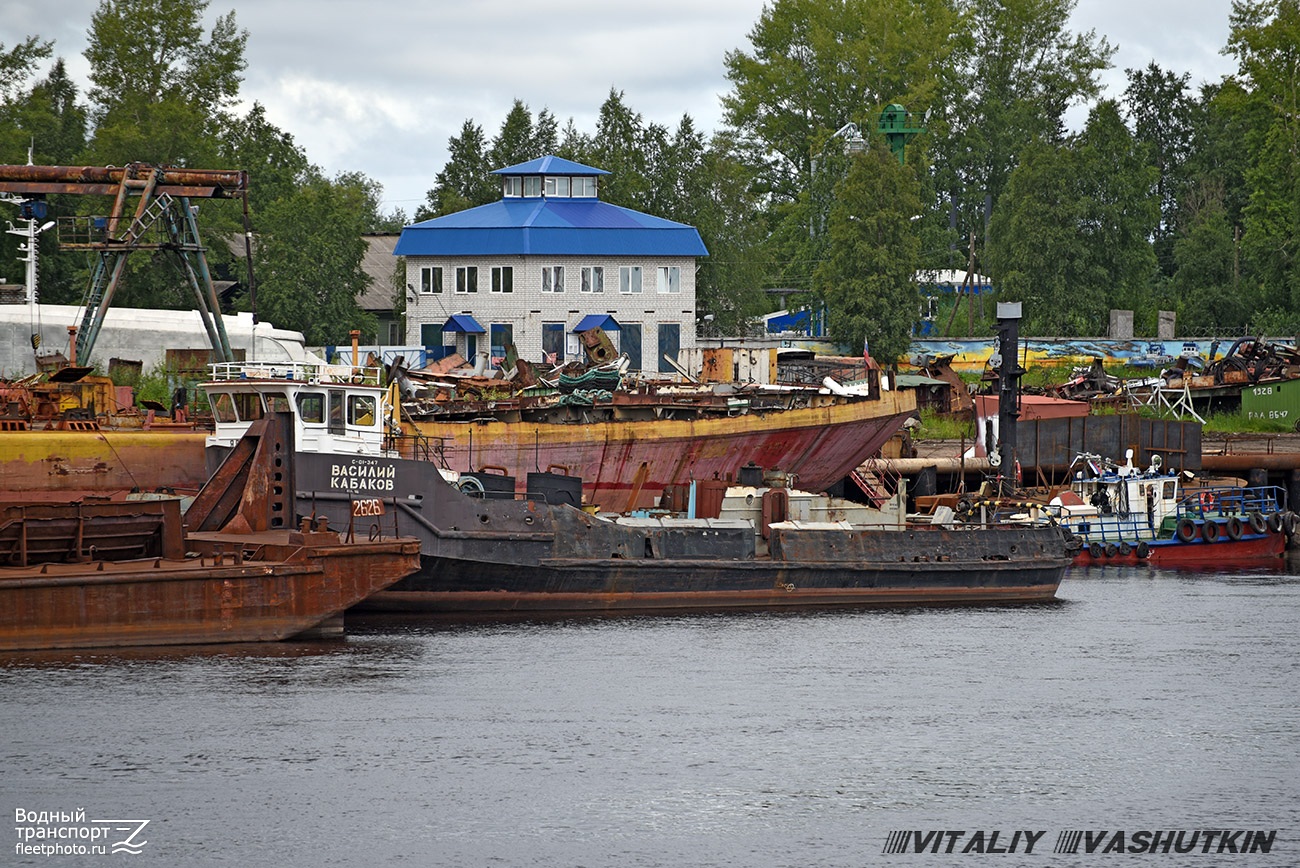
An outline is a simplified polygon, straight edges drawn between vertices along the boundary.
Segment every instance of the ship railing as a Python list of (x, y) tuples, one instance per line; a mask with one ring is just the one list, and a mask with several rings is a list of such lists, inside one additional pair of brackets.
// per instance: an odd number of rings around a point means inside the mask
[(1266, 517), (1287, 510), (1287, 494), (1286, 489), (1278, 486), (1211, 486), (1186, 492), (1177, 505), (1176, 513), (1179, 518), (1188, 517), (1197, 520), (1214, 519), (1231, 516), (1243, 517), (1258, 513)]
[(382, 369), (377, 367), (358, 367), (297, 361), (269, 362), (253, 362), (246, 361), (210, 364), (211, 380), (218, 382), (245, 380), (280, 380), (318, 384), (348, 384), (374, 386), (382, 386)]

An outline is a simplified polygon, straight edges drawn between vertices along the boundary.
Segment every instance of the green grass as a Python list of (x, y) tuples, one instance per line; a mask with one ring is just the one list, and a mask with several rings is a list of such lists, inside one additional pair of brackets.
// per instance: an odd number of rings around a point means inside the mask
[(1225, 413), (1215, 414), (1208, 417), (1202, 430), (1214, 433), (1288, 433), (1294, 430), (1292, 426), (1276, 420), (1258, 419), (1248, 418), (1245, 413), (1239, 411), (1232, 413)]
[(973, 421), (968, 417), (958, 417), (936, 413), (931, 410), (920, 410), (921, 426), (912, 429), (911, 436), (918, 440), (956, 440), (965, 437), (968, 441), (974, 438)]

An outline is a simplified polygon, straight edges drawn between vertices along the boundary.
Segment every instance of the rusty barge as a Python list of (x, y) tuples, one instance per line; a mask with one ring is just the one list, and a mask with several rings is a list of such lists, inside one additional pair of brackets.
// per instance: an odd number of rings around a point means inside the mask
[[(239, 376), (218, 367), (218, 377), (206, 384), (217, 425), (208, 445), (214, 461), (245, 443), (255, 420), (281, 416), (295, 429), (296, 504), (336, 525), (365, 515), (375, 529), (394, 521), (421, 539), (421, 571), (366, 601), (366, 608), (458, 614), (500, 614), (527, 612), (623, 612), (828, 606), (1026, 603), (1052, 599), (1069, 560), (1059, 528), (952, 528), (905, 525), (902, 493), (885, 509), (858, 507), (792, 489), (788, 483), (748, 486), (728, 495), (744, 508), (728, 518), (719, 497), (715, 512), (696, 504), (685, 519), (661, 513), (627, 516), (583, 508), (584, 482), (574, 474), (532, 472), (521, 498), (512, 477), (493, 472), (453, 473), (432, 462), (408, 459), (392, 449), (384, 427), (395, 411), (375, 372), (358, 369), (298, 371), (296, 376), (262, 374), (245, 366)], [(697, 494), (728, 483), (709, 480), (690, 486)], [(727, 456), (739, 465), (746, 455)]]
[(179, 499), (67, 502), (0, 502), (0, 651), (273, 641), (305, 634), (326, 635), (340, 631), (343, 611), (419, 567), (419, 541), (378, 534), (360, 542), (343, 539), (320, 520), (290, 525), (293, 509), (284, 500), (292, 474), (289, 441), (266, 430), (269, 421), (258, 428), (260, 453), (218, 475), (219, 485), (202, 490), (186, 517), (199, 531), (185, 532)]

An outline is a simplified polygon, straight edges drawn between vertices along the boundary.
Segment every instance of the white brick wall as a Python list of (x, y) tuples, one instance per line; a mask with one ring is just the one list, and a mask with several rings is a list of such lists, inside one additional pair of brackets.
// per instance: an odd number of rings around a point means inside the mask
[[(542, 360), (542, 324), (563, 322), (566, 335), (587, 314), (609, 314), (620, 323), (639, 323), (642, 328), (642, 368), (659, 370), (658, 327), (662, 322), (680, 324), (680, 345), (683, 350), (695, 347), (696, 261), (694, 257), (652, 257), (500, 256), (477, 258), (455, 257), (406, 257), (406, 282), (413, 288), (415, 300), (407, 309), (407, 343), (419, 344), (423, 323), (442, 324), (450, 315), (469, 313), (487, 330), (494, 324), (511, 324), (519, 357), (532, 361)], [(656, 267), (676, 266), (682, 269), (679, 294), (658, 293)], [(641, 294), (622, 294), (619, 290), (619, 267), (641, 266), (643, 285)], [(565, 292), (542, 293), (542, 267), (558, 266), (565, 268)], [(443, 293), (421, 294), (421, 267), (439, 266), (443, 267)], [(582, 267), (604, 267), (604, 293), (580, 292)], [(478, 266), (478, 293), (456, 293), (456, 267)], [(513, 267), (513, 293), (491, 293), (491, 268), (501, 266)], [(487, 335), (479, 338), (479, 349), (487, 349)], [(451, 336), (446, 334), (443, 341), (449, 345)], [(619, 335), (610, 335), (619, 346)]]

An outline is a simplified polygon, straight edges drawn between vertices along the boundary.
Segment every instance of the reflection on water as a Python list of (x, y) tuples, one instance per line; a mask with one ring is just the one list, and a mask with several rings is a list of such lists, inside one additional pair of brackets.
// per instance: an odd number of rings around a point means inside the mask
[[(1278, 571), (1183, 573), (1124, 567), (1070, 571), (1055, 606), (570, 619), (505, 623), (433, 623), (414, 616), (350, 619), (351, 637), (338, 642), (9, 655), (0, 659), (0, 809), (85, 810), (151, 819), (143, 864), (772, 865), (879, 865), (885, 837), (893, 829), (1041, 829), (1048, 852), (1026, 864), (1096, 864), (1097, 855), (1064, 862), (1049, 852), (1059, 830), (1090, 828), (1277, 828), (1276, 853), (1300, 853), (1300, 735), (1295, 724), (1300, 579), (1293, 565)], [(961, 856), (888, 856), (916, 865), (950, 864)], [(42, 857), (5, 857), (14, 864), (95, 864)], [(1160, 865), (1209, 864), (1204, 857), (1161, 856)]]

